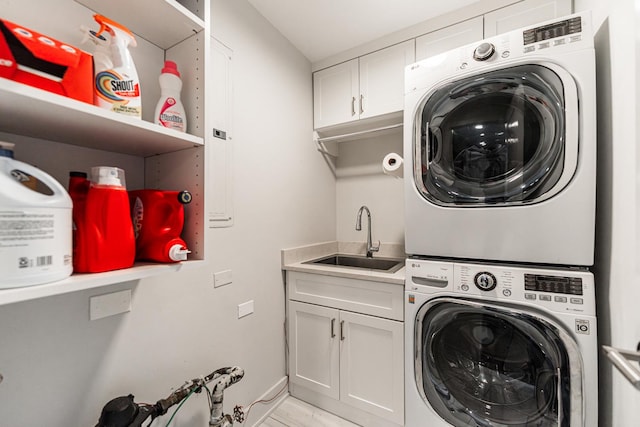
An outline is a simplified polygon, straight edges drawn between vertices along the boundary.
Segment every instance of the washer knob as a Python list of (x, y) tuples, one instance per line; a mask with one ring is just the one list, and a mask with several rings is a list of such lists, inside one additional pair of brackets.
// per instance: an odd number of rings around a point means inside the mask
[(497, 281), (494, 275), (488, 272), (481, 272), (476, 274), (474, 278), (474, 282), (476, 287), (483, 291), (490, 291), (494, 289), (497, 285)]
[(473, 58), (477, 61), (483, 61), (487, 60), (492, 57), (495, 52), (495, 47), (492, 43), (485, 42), (476, 47), (473, 54)]

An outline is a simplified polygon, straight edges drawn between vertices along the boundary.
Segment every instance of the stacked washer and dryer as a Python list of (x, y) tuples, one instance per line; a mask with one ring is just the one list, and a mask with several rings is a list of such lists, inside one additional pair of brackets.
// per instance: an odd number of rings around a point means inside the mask
[(406, 77), (404, 138), (406, 241), (405, 336), (405, 383), (406, 423), (407, 427), (472, 426), (597, 426), (597, 344), (594, 277), (588, 268), (594, 263), (596, 151), (595, 59), (590, 15), (585, 12), (501, 35), (421, 61), (407, 68)]

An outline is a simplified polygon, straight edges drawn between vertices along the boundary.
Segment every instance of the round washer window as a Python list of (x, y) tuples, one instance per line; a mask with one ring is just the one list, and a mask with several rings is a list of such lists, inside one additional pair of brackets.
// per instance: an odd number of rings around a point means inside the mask
[(423, 394), (428, 402), (442, 418), (455, 426), (520, 426), (553, 427), (568, 425), (570, 414), (570, 386), (569, 359), (565, 348), (553, 328), (537, 319), (527, 315), (509, 313), (481, 306), (471, 306), (455, 303), (440, 303), (427, 311), (421, 323), (420, 338), (421, 359), (420, 364)]
[(561, 178), (565, 152), (564, 129), (565, 123), (562, 79), (550, 69), (539, 65), (524, 65), (495, 71), (446, 84), (436, 89), (425, 101), (417, 118), (420, 134), (416, 154), (416, 181), (421, 192), (428, 199), (439, 205), (466, 205), (473, 206), (499, 203), (510, 204), (530, 202), (550, 190)]

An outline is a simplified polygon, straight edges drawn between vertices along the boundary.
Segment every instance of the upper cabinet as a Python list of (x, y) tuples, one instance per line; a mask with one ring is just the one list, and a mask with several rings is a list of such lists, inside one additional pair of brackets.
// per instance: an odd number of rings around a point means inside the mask
[(525, 0), (514, 4), (488, 13), (484, 15), (484, 37), (486, 38), (530, 25), (567, 15), (572, 13), (572, 4), (571, 0)]
[(403, 110), (404, 80), (404, 68), (415, 61), (414, 40), (410, 40), (319, 71), (313, 74), (314, 106), (314, 127), (318, 129)]

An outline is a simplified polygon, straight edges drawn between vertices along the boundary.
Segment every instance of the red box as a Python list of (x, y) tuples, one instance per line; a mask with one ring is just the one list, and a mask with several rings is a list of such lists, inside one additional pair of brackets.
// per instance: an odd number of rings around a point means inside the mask
[(5, 78), (88, 103), (93, 104), (93, 64), (92, 55), (66, 44), (6, 20), (0, 19), (0, 77)]

